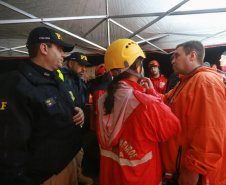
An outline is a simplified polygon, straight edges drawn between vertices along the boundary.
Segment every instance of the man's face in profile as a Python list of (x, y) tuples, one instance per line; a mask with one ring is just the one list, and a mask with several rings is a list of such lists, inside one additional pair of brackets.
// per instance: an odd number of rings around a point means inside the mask
[(221, 67), (226, 66), (226, 56), (225, 55), (221, 55), (221, 57), (219, 61), (220, 61), (220, 65)]

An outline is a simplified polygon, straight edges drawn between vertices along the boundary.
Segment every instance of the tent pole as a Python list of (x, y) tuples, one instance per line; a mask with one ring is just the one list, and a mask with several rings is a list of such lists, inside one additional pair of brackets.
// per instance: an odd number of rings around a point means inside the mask
[(216, 36), (221, 34), (225, 32), (226, 32), (226, 30), (222, 31), (212, 35), (212, 36), (207, 37), (201, 40), (202, 43), (203, 41)]
[(107, 18), (106, 17), (105, 15), (101, 15), (99, 16), (82, 16), (70, 17), (66, 17), (50, 18), (37, 18), (27, 19), (23, 19), (7, 20), (0, 20), (0, 24), (7, 24), (24, 23), (28, 23), (43, 22), (41, 23), (46, 22), (61, 21), (74, 20), (91, 19)]
[[(158, 36), (147, 39), (145, 40), (149, 41), (157, 39), (160, 39), (168, 36), (170, 35), (160, 35), (162, 36)], [(136, 42), (137, 44), (141, 44), (147, 41), (143, 40), (141, 41)]]
[(183, 1), (169, 10), (158, 17), (146, 25), (135, 32), (128, 37), (131, 38), (135, 36), (137, 34), (144, 30), (152, 25), (166, 16), (180, 7), (189, 1), (190, 0), (185, 0)]
[(2, 50), (0, 50), (0, 52), (9, 51), (13, 51), (21, 53), (28, 54), (28, 52), (23, 51), (15, 49), (18, 48), (23, 48), (19, 46), (20, 47), (8, 48), (0, 46), (0, 48), (2, 48)]
[[(226, 12), (226, 8), (215, 8), (217, 9), (212, 9), (196, 10), (182, 11), (178, 11), (170, 13), (168, 16), (181, 15), (197, 14), (212, 13), (217, 13)], [(128, 18), (143, 17), (147, 17), (160, 16), (165, 12), (155, 12), (157, 13), (152, 13), (136, 14), (119, 15), (116, 15), (110, 16), (108, 17), (112, 19), (123, 18)]]
[(175, 33), (167, 32), (163, 34), (173, 35), (176, 35), (189, 36), (204, 37), (208, 37), (213, 35), (209, 34), (193, 34), (179, 33)]
[(107, 19), (103, 19), (92, 28), (82, 36), (82, 37), (86, 38), (85, 37), (94, 30)]
[[(103, 18), (100, 22), (100, 24), (104, 21), (107, 16), (105, 15), (98, 15), (96, 16), (84, 16), (68, 17), (64, 17), (46, 18), (23, 19), (9, 20), (0, 20), (0, 24), (7, 24), (22, 23), (41, 22), (47, 22), (60, 21), (73, 20), (92, 19), (96, 19)], [(220, 9), (215, 9), (197, 10), (183, 11), (173, 12), (168, 15), (168, 16), (177, 15), (183, 15), (196, 14), (213, 13), (217, 13), (226, 12), (226, 8), (218, 8)], [(159, 16), (163, 14), (161, 11), (160, 13), (156, 13), (138, 14), (118, 15), (114, 16), (110, 16), (108, 17), (112, 19), (123, 18), (144, 17), (148, 17)], [(0, 0), (0, 4), (2, 4), (1, 2)], [(99, 27), (99, 22), (98, 25)]]
[[(106, 48), (103, 48), (103, 47), (96, 44), (83, 38), (68, 31), (52, 24), (50, 23), (44, 23), (43, 21), (43, 24), (47, 25), (52, 28), (54, 28), (71, 36), (83, 41), (100, 49), (106, 51)], [(1, 1), (0, 0), (0, 4), (2, 4), (2, 5), (15, 11), (20, 13), (21, 14), (31, 18), (33, 19), (38, 17), (36, 17), (26, 12), (19, 9), (8, 4)]]
[(110, 28), (109, 15), (109, 4), (108, 0), (106, 0), (106, 12), (107, 20), (106, 18), (107, 24), (107, 33), (108, 47), (111, 43), (110, 36)]
[[(151, 43), (145, 39), (138, 35), (134, 35), (139, 38), (143, 41), (151, 45), (161, 51), (165, 54), (169, 54), (163, 50), (155, 45)], [(129, 32), (133, 34), (133, 32), (120, 24), (115, 21), (111, 19), (109, 20), (118, 26)]]

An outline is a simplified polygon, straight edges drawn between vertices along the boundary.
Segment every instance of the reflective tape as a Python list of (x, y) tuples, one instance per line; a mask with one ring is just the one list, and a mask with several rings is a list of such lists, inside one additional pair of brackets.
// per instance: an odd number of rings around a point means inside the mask
[(165, 173), (164, 176), (165, 179), (172, 179), (173, 175), (172, 173)]
[(147, 154), (140, 160), (130, 160), (122, 158), (118, 158), (120, 157), (114, 153), (110, 151), (101, 149), (101, 155), (107, 157), (108, 157), (117, 162), (121, 166), (127, 166), (134, 167), (144, 163), (152, 159), (152, 151)]

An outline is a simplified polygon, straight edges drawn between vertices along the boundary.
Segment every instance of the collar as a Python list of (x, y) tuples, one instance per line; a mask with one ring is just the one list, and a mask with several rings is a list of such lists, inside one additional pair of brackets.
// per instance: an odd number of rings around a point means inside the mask
[[(37, 65), (30, 61), (26, 61), (28, 62), (24, 62), (20, 65), (19, 65), (18, 69), (28, 80), (34, 84), (40, 84), (38, 85), (45, 84), (56, 84), (56, 82), (53, 77), (54, 75), (52, 71), (49, 71)], [(43, 74), (46, 72), (49, 72), (50, 75)]]
[(134, 89), (139, 91), (144, 92), (144, 88), (137, 83), (128, 79), (122, 79), (124, 80), (120, 80), (126, 82), (128, 84), (134, 88)]
[(190, 78), (192, 76), (198, 72), (200, 71), (198, 69), (204, 66), (202, 65), (199, 66), (195, 68), (187, 75), (179, 75), (179, 78), (184, 79)]
[(44, 77), (48, 79), (52, 79), (54, 74), (53, 71), (50, 71), (36, 64), (31, 61), (29, 61), (29, 65), (30, 65), (38, 72)]

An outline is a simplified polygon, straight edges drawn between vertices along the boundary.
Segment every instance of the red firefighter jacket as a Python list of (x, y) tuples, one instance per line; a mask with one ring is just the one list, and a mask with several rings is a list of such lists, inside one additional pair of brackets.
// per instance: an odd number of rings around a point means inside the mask
[(97, 119), (98, 119), (97, 115), (98, 103), (98, 99), (107, 91), (105, 90), (95, 90), (93, 93), (93, 104), (92, 102), (93, 109), (91, 117), (90, 128), (92, 130), (96, 132), (97, 130), (97, 121), (98, 123)]
[(167, 83), (167, 79), (163, 76), (165, 75), (161, 75), (157, 78), (154, 78), (150, 75), (149, 77), (151, 80), (155, 89), (158, 93), (165, 94)]
[[(119, 82), (120, 84), (120, 88), (116, 90), (114, 106), (111, 114), (105, 114), (103, 104), (105, 100), (107, 93), (101, 96), (98, 102), (99, 120), (97, 136), (99, 140), (101, 153), (100, 174), (100, 185), (159, 185), (161, 182), (162, 176), (158, 141), (159, 142), (163, 142), (180, 132), (180, 125), (179, 121), (171, 111), (162, 101), (160, 97), (155, 97), (149, 94), (145, 94), (143, 87), (132, 81), (124, 80)], [(150, 91), (145, 92), (150, 94)], [(156, 91), (153, 88), (152, 91)]]
[[(164, 143), (160, 143), (161, 154), (163, 165), (163, 171), (171, 173), (176, 173), (176, 160), (180, 166), (180, 171), (185, 167), (190, 170), (203, 175), (203, 183), (213, 185), (226, 185), (226, 110), (226, 105), (225, 101), (226, 95), (225, 85), (222, 83), (221, 76), (216, 73), (216, 70), (206, 67), (200, 67), (187, 76), (181, 76), (181, 81), (175, 88), (165, 95), (163, 97), (164, 101), (171, 109), (174, 114), (180, 119), (182, 131), (181, 133)], [(177, 159), (179, 147), (181, 148), (181, 158)]]

